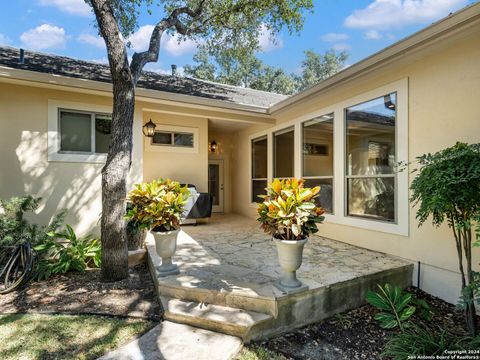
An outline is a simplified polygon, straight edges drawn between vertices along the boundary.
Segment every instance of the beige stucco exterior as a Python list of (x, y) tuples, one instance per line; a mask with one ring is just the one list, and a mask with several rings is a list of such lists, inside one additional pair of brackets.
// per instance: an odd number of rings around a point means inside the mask
[[(194, 183), (201, 192), (208, 192), (208, 161), (221, 159), (224, 163), (224, 211), (238, 213), (251, 217), (255, 217), (255, 207), (250, 202), (251, 138), (259, 134), (267, 134), (271, 143), (271, 132), (284, 126), (296, 126), (312, 114), (335, 112), (335, 122), (342, 122), (342, 107), (355, 104), (357, 98), (389, 88), (399, 92), (399, 106), (404, 133), (396, 141), (408, 161), (413, 161), (416, 156), (451, 146), (457, 141), (480, 142), (480, 114), (477, 103), (480, 87), (480, 5), (469, 10), (472, 20), (449, 26), (448, 31), (439, 25), (436, 37), (424, 41), (419, 34), (415, 44), (389, 57), (382, 56), (394, 50), (389, 48), (377, 56), (347, 70), (327, 82), (263, 111), (211, 101), (196, 100), (189, 103), (183, 97), (177, 101), (174, 94), (158, 96), (151, 91), (140, 91), (135, 111), (132, 167), (129, 178), (129, 187), (136, 182), (167, 176), (183, 183)], [(43, 75), (13, 70), (7, 75), (0, 74), (0, 198), (29, 194), (44, 198), (34, 222), (45, 223), (61, 208), (68, 208), (67, 222), (73, 225), (79, 234), (97, 232), (101, 208), (101, 162), (49, 161), (49, 127), (52, 122), (52, 102), (106, 108), (111, 107), (111, 92), (102, 84), (80, 84), (68, 78), (50, 81)], [(405, 172), (405, 192), (400, 193), (406, 206), (399, 209), (406, 220), (400, 230), (390, 231), (388, 227), (359, 226), (344, 216), (341, 222), (333, 218), (320, 226), (320, 234), (326, 237), (398, 256), (421, 264), (420, 285), (424, 290), (452, 302), (457, 302), (460, 284), (456, 253), (450, 230), (445, 226), (436, 229), (427, 223), (419, 229), (415, 216), (415, 209), (408, 205), (408, 186), (414, 177)], [(198, 135), (196, 152), (167, 152), (152, 148), (142, 133), (142, 125), (150, 119), (160, 126), (178, 126), (196, 130)], [(333, 153), (337, 183), (336, 191), (342, 191), (343, 161), (338, 153)], [(209, 154), (208, 145), (213, 139), (220, 145), (217, 154)], [(208, 129), (211, 118), (222, 127)], [(301, 166), (295, 163), (295, 176), (301, 176)], [(480, 263), (480, 252), (474, 251), (475, 264)], [(300, 158), (300, 146), (295, 145), (296, 159)], [(271, 167), (272, 149), (269, 145), (268, 158)], [(417, 284), (417, 274), (415, 270), (413, 284)], [(230, 123), (235, 130), (225, 131)]]
[[(476, 104), (480, 89), (480, 30), (478, 26), (465, 32), (423, 49), (409, 56), (403, 56), (399, 61), (389, 64), (349, 82), (289, 106), (273, 114), (279, 124), (307, 115), (396, 81), (404, 79), (408, 80), (408, 136), (407, 140), (409, 161), (414, 161), (415, 157), (428, 152), (434, 152), (460, 141), (471, 143), (480, 142), (480, 112)], [(460, 280), (454, 243), (451, 232), (446, 226), (437, 229), (428, 224), (420, 228), (415, 218), (415, 208), (409, 208), (408, 236), (401, 236), (379, 231), (371, 231), (352, 226), (341, 225), (328, 222), (320, 226), (320, 234), (338, 240), (402, 257), (414, 262), (421, 261), (421, 287), (430, 292), (452, 302), (458, 299)], [(249, 203), (249, 151), (251, 135), (261, 133), (263, 128), (256, 127), (244, 131), (236, 135), (235, 154), (236, 158), (234, 172), (236, 190), (233, 195), (234, 211), (253, 217), (256, 209)], [(480, 263), (480, 252), (474, 251), (475, 264)], [(409, 183), (413, 179), (413, 175), (409, 175)], [(417, 274), (414, 270), (415, 284)]]

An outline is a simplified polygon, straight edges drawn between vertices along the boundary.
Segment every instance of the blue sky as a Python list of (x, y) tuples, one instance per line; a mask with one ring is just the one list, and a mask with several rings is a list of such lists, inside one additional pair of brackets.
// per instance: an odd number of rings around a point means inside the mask
[[(315, 0), (314, 13), (307, 13), (304, 29), (298, 34), (290, 34), (283, 32), (277, 35), (277, 41), (273, 43), (266, 32), (260, 39), (263, 50), (259, 55), (267, 64), (284, 67), (288, 72), (298, 72), (304, 50), (311, 49), (320, 53), (332, 48), (339, 50), (346, 50), (350, 55), (347, 64), (352, 64), (420, 29), (458, 9), (476, 1), (470, 0)], [(102, 39), (98, 38), (94, 25), (94, 18), (83, 0), (19, 0), (5, 3), (0, 14), (0, 44), (21, 47), (83, 59), (106, 62), (106, 53)], [(176, 64), (180, 67), (191, 62), (196, 48), (196, 43), (186, 42), (178, 45), (176, 39), (168, 36), (164, 39), (159, 62), (149, 65), (149, 69), (160, 71), (168, 71), (170, 64)], [(161, 14), (155, 12), (152, 16), (145, 13), (141, 16), (138, 30), (131, 38), (134, 49), (143, 50), (147, 45), (152, 26)]]

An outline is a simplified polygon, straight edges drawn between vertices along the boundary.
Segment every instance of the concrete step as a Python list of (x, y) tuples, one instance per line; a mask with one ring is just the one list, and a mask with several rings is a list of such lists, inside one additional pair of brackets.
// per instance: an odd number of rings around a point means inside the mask
[(180, 323), (239, 337), (245, 341), (249, 341), (251, 336), (257, 328), (262, 328), (266, 323), (273, 319), (271, 315), (240, 309), (204, 303), (201, 303), (160, 296), (160, 298), (164, 311), (164, 315), (165, 319), (175, 322)]

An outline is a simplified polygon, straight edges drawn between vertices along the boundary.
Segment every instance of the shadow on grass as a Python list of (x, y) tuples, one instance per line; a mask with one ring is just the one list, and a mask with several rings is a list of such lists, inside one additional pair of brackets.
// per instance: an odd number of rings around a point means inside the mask
[(0, 315), (0, 336), (3, 340), (3, 344), (0, 350), (0, 358), (5, 360), (22, 358), (35, 359), (95, 359), (141, 335), (153, 327), (155, 323), (143, 320), (122, 319), (96, 316), (44, 315), (22, 314)]

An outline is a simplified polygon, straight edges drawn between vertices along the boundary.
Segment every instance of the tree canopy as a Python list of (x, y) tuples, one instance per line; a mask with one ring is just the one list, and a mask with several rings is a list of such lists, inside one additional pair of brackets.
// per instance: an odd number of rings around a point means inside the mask
[(290, 95), (314, 85), (336, 73), (344, 67), (348, 54), (344, 52), (337, 53), (332, 49), (320, 54), (310, 50), (304, 52), (305, 57), (300, 66), (301, 70), (300, 75), (290, 74), (280, 67), (276, 67), (268, 65), (258, 58), (253, 51), (240, 53), (234, 51), (224, 50), (220, 51), (216, 50), (211, 54), (206, 47), (201, 46), (193, 58), (195, 65), (185, 65), (184, 70), (185, 76), (232, 85), (248, 87), (254, 89)]

